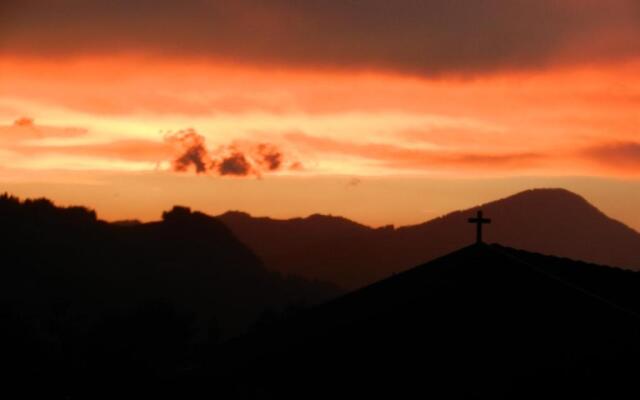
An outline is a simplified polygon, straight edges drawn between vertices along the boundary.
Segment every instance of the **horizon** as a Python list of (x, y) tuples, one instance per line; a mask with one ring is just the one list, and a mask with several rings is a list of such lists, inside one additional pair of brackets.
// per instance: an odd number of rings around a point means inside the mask
[(465, 211), (475, 208), (482, 207), (495, 202), (499, 202), (505, 200), (530, 192), (550, 191), (563, 191), (577, 196), (603, 213), (608, 217), (625, 225), (637, 232), (640, 232), (638, 228), (609, 214), (606, 209), (601, 208), (587, 197), (566, 188), (560, 187), (531, 187), (507, 195), (502, 197), (494, 198), (480, 203), (472, 204), (449, 210), (426, 219), (404, 224), (389, 224), (371, 225), (357, 220), (345, 215), (317, 212), (312, 212), (305, 214), (275, 217), (274, 216), (257, 214), (246, 210), (238, 209), (230, 209), (216, 213), (207, 212), (206, 210), (195, 208), (187, 204), (173, 204), (162, 210), (158, 213), (158, 217), (146, 219), (136, 218), (105, 219), (101, 217), (99, 211), (84, 204), (75, 203), (63, 204), (57, 202), (53, 199), (44, 196), (22, 197), (13, 193), (5, 192), (5, 195), (17, 197), (20, 201), (31, 200), (36, 200), (40, 198), (46, 199), (52, 202), (56, 207), (71, 207), (75, 206), (84, 207), (96, 212), (96, 217), (100, 220), (110, 223), (133, 221), (143, 223), (147, 223), (161, 221), (163, 213), (169, 211), (175, 207), (182, 207), (187, 208), (192, 212), (200, 212), (211, 217), (216, 217), (231, 213), (238, 213), (247, 215), (251, 218), (258, 219), (265, 218), (276, 221), (285, 221), (295, 219), (307, 219), (313, 216), (318, 215), (333, 218), (343, 218), (353, 223), (373, 229), (392, 227), (395, 229), (423, 224), (446, 216), (453, 213)]
[(464, 4), (431, 0), (423, 2), (370, 0), (366, 3), (331, 3), (244, 0), (235, 2), (188, 0), (177, 4), (139, 0), (110, 4), (64, 0), (54, 2), (8, 0), (0, 6), (0, 63), (0, 188), (24, 196), (46, 196), (64, 204), (81, 203), (97, 210), (106, 219), (153, 219), (170, 204), (182, 203), (215, 214), (231, 208), (282, 219), (316, 212), (340, 215), (371, 226), (413, 224), (474, 203), (496, 199), (529, 187), (563, 186), (584, 196), (613, 217), (640, 230), (640, 213), (632, 205), (640, 203), (640, 143), (638, 129), (640, 8), (635, 0), (513, 2), (504, 0)]

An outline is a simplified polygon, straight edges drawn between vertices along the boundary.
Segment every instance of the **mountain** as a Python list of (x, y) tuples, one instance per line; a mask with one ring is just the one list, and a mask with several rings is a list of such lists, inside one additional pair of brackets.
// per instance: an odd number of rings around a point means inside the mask
[(121, 383), (127, 379), (140, 381), (173, 376), (182, 370), (198, 363), (208, 349), (221, 339), (240, 334), (258, 323), (266, 315), (293, 307), (301, 308), (335, 297), (339, 292), (334, 286), (291, 276), (286, 277), (266, 269), (260, 259), (234, 236), (224, 224), (212, 217), (180, 207), (164, 213), (162, 221), (147, 223), (110, 224), (97, 219), (95, 212), (81, 207), (59, 208), (46, 199), (24, 200), (4, 195), (0, 199), (0, 332), (1, 369), (8, 381), (35, 382), (65, 393), (79, 381), (91, 382), (107, 375)]
[(223, 373), (231, 392), (253, 398), (251, 394), (260, 393), (263, 398), (329, 398), (338, 393), (340, 398), (541, 398), (552, 394), (565, 398), (621, 398), (637, 391), (638, 359), (640, 355), (640, 273), (532, 253), (496, 245), (476, 244), (459, 250), (316, 307), (298, 316), (232, 341), (218, 359), (224, 371), (212, 367), (204, 376)]
[(214, 314), (224, 326), (235, 333), (244, 328), (264, 310), (281, 308), (289, 304), (314, 303), (336, 295), (339, 291), (330, 285), (305, 280), (294, 276), (286, 277), (266, 269), (259, 257), (233, 236), (232, 232), (217, 219), (184, 207), (176, 207), (164, 213), (162, 221), (147, 223), (110, 224), (97, 219), (94, 212), (81, 207), (58, 208), (45, 199), (19, 201), (16, 197), (0, 196), (0, 251), (3, 256), (3, 275), (0, 281), (0, 299), (21, 300), (37, 299), (66, 302), (78, 299), (110, 303), (153, 300), (168, 300), (185, 306), (198, 313)]
[(345, 288), (350, 289), (385, 276), (406, 262), (399, 260), (393, 250), (395, 242), (395, 231), (390, 227), (375, 229), (355, 223), (344, 218), (316, 214), (306, 218), (298, 218), (287, 220), (277, 220), (269, 218), (254, 218), (247, 214), (236, 212), (229, 212), (217, 217), (227, 225), (241, 241), (256, 252), (264, 261), (268, 268), (287, 274), (294, 274), (335, 283)]
[(562, 189), (538, 189), (522, 192), (510, 197), (465, 210), (454, 212), (419, 225), (394, 228), (389, 226), (375, 229), (338, 217), (315, 215), (303, 219), (277, 220), (266, 218), (255, 218), (245, 213), (231, 212), (218, 216), (234, 233), (237, 237), (260, 256), (268, 268), (285, 273), (296, 274), (307, 278), (333, 282), (347, 289), (357, 288), (455, 250), (474, 241), (475, 230), (466, 221), (480, 209), (494, 222), (485, 228), (486, 241), (546, 254), (629, 268), (640, 268), (640, 234), (625, 225), (606, 216), (580, 196)]

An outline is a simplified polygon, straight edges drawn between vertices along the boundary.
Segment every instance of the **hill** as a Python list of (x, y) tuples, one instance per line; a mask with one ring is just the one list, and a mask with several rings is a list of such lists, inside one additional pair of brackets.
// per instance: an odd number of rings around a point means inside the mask
[(565, 398), (618, 398), (637, 392), (635, 384), (639, 370), (636, 360), (640, 353), (640, 273), (515, 250), (503, 246), (479, 244), (467, 247), (319, 306), (297, 317), (230, 342), (222, 361), (225, 367), (234, 366), (228, 374), (229, 389), (253, 398), (251, 393), (260, 393), (266, 398), (325, 398), (337, 392), (344, 398), (376, 396), (392, 398), (432, 397), (439, 398), (538, 398), (552, 393)]
[(306, 218), (279, 220), (268, 218), (253, 218), (249, 214), (237, 212), (229, 212), (217, 217), (229, 227), (237, 237), (263, 259), (268, 268), (285, 273), (308, 277), (334, 283), (346, 289), (351, 289), (387, 276), (407, 262), (399, 260), (394, 250), (396, 233), (392, 227), (375, 229), (356, 223), (344, 218), (316, 214)]
[(0, 320), (4, 329), (0, 333), (0, 344), (3, 355), (1, 366), (13, 376), (64, 386), (71, 380), (93, 379), (103, 374), (111, 374), (115, 379), (172, 376), (177, 370), (193, 364), (203, 355), (203, 347), (215, 345), (219, 340), (244, 332), (271, 312), (280, 312), (290, 307), (305, 307), (335, 296), (339, 293), (334, 286), (268, 271), (257, 256), (233, 236), (230, 230), (216, 219), (180, 206), (163, 214), (163, 221), (140, 224), (111, 224), (98, 220), (94, 212), (82, 207), (59, 208), (46, 199), (22, 200), (5, 195), (0, 197), (0, 253), (3, 259), (0, 274)]
[(349, 289), (360, 287), (424, 262), (446, 254), (473, 242), (475, 232), (465, 221), (480, 208), (494, 221), (485, 231), (486, 241), (552, 255), (629, 268), (640, 268), (640, 234), (623, 224), (608, 217), (578, 195), (562, 189), (538, 189), (523, 192), (510, 197), (465, 210), (451, 213), (422, 224), (397, 228), (387, 227), (375, 229), (338, 217), (315, 215), (303, 219), (277, 220), (266, 218), (255, 218), (243, 213), (231, 212), (218, 216), (234, 233), (237, 237), (260, 256), (269, 269), (332, 282)]

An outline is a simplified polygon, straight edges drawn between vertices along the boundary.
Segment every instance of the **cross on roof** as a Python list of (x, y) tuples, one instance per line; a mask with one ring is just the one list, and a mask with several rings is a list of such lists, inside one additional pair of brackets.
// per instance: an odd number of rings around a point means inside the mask
[(476, 229), (477, 227), (476, 234), (476, 243), (482, 243), (482, 226), (485, 224), (489, 224), (491, 223), (491, 219), (485, 218), (483, 216), (483, 211), (479, 210), (476, 217), (474, 218), (469, 218), (468, 221), (470, 223), (476, 224)]

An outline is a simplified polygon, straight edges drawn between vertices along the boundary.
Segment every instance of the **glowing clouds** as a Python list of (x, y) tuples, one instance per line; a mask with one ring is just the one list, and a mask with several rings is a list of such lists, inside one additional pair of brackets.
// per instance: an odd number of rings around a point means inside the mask
[(31, 140), (54, 138), (62, 139), (69, 138), (76, 138), (87, 134), (86, 129), (71, 127), (62, 127), (36, 124), (33, 118), (27, 117), (20, 117), (14, 121), (11, 125), (0, 125), (0, 143), (5, 147), (14, 147), (26, 141)]
[(600, 144), (584, 150), (584, 155), (606, 167), (623, 172), (634, 174), (640, 173), (640, 143), (636, 142), (616, 142)]
[(197, 174), (206, 174), (241, 177), (252, 176), (259, 177), (266, 173), (272, 173), (284, 170), (297, 171), (302, 170), (302, 164), (281, 150), (279, 146), (263, 142), (234, 140), (229, 144), (208, 148), (205, 138), (193, 129), (182, 130), (157, 139), (119, 138), (105, 141), (104, 138), (87, 129), (41, 125), (35, 123), (32, 118), (23, 117), (14, 120), (10, 125), (0, 125), (0, 141), (4, 154), (29, 165), (41, 165), (42, 161), (48, 166), (54, 167), (53, 163), (74, 163), (76, 169), (103, 169), (110, 164), (115, 171), (120, 169), (135, 170), (163, 170), (168, 169), (175, 172), (184, 172), (193, 171)]
[[(153, 171), (212, 176), (313, 175), (371, 176), (406, 175), (452, 176), (589, 175), (626, 176), (638, 170), (633, 145), (613, 146), (609, 144), (637, 142), (640, 61), (628, 64), (513, 74), (497, 74), (472, 80), (427, 79), (374, 72), (360, 73), (235, 66), (214, 60), (204, 61), (146, 59), (126, 55), (101, 58), (40, 60), (0, 59), (0, 137), (0, 150), (3, 164), (30, 169), (95, 169), (117, 171)], [(304, 173), (294, 172), (302, 168), (296, 161), (304, 161)], [(180, 131), (181, 127), (198, 127), (194, 130)]]
[(301, 170), (302, 164), (298, 161), (285, 161), (285, 155), (276, 145), (264, 143), (248, 143), (234, 142), (228, 145), (223, 145), (210, 152), (206, 147), (206, 139), (192, 128), (169, 135), (165, 138), (166, 142), (175, 147), (179, 153), (172, 163), (173, 170), (177, 172), (185, 172), (192, 169), (198, 174), (210, 173), (221, 176), (234, 176), (238, 177), (251, 176), (260, 176), (264, 173), (276, 172), (284, 169), (295, 170)]

